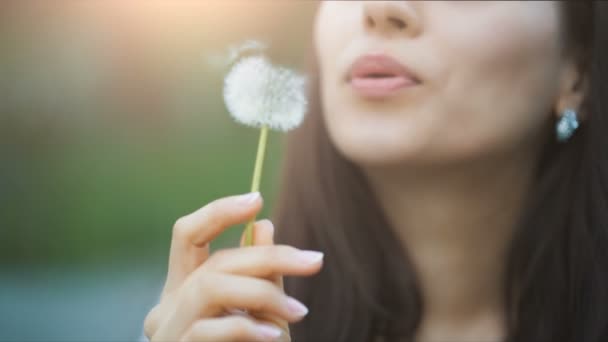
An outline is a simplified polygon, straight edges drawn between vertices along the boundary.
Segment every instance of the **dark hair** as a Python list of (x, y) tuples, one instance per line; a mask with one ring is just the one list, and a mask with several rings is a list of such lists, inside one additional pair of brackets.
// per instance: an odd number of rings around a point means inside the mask
[[(504, 278), (508, 329), (506, 340), (510, 342), (591, 342), (608, 341), (608, 107), (608, 89), (602, 81), (608, 82), (608, 2), (573, 1), (562, 3), (563, 25), (568, 52), (574, 52), (587, 76), (589, 86), (583, 108), (586, 120), (566, 144), (556, 144), (554, 138), (547, 141), (538, 164), (536, 180), (529, 192), (525, 209), (510, 246)], [(323, 270), (311, 277), (290, 277), (285, 279), (286, 292), (302, 300), (311, 310), (311, 315), (290, 327), (294, 342), (372, 341), (375, 336), (384, 336), (388, 341), (413, 339), (424, 309), (419, 287), (406, 251), (390, 226), (361, 171), (352, 163), (341, 156), (331, 142), (322, 118), (318, 71), (313, 52), (311, 71), (310, 112), (302, 126), (289, 135), (283, 169), (283, 179), (275, 213), (277, 242), (324, 251), (326, 255)]]

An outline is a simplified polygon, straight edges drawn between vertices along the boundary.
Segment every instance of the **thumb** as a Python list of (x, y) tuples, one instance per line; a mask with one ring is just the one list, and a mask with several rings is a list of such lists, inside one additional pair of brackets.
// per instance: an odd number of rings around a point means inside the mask
[(274, 226), (270, 220), (265, 219), (257, 222), (256, 226), (253, 240), (255, 245), (274, 245)]
[[(265, 219), (255, 222), (253, 228), (253, 245), (259, 246), (270, 245), (274, 245), (274, 226), (270, 220)], [(258, 313), (254, 316), (259, 320), (272, 322), (280, 327), (283, 331), (285, 336), (289, 337), (290, 335), (288, 322), (284, 320), (269, 314)], [(267, 280), (271, 281), (284, 292), (283, 281), (283, 276), (279, 275), (276, 275)], [(241, 237), (241, 246), (243, 246), (245, 239), (244, 231)]]
[[(254, 229), (253, 244), (261, 246), (270, 245), (274, 245), (274, 226), (270, 220), (265, 219), (259, 221), (254, 225)], [(271, 278), (270, 280), (276, 285), (283, 290), (283, 276), (278, 275)], [(242, 241), (244, 241), (244, 234), (242, 237)]]
[[(261, 246), (274, 244), (274, 226), (270, 220), (265, 219), (259, 221), (255, 223), (254, 228), (253, 244)], [(270, 280), (282, 290), (284, 291), (283, 282), (283, 277), (280, 275), (275, 275)], [(245, 235), (243, 234), (241, 241), (244, 242)]]
[[(267, 245), (274, 245), (274, 227), (271, 221), (266, 219), (258, 221), (253, 225), (253, 245), (258, 245), (262, 246)], [(243, 247), (245, 242), (245, 235), (246, 231), (244, 229), (240, 239), (240, 246)]]
[[(266, 246), (274, 244), (274, 226), (271, 221), (267, 219), (263, 219), (255, 223), (253, 227), (253, 245), (260, 246)], [(270, 280), (276, 285), (283, 290), (283, 277), (279, 275), (273, 276)], [(245, 238), (245, 231), (242, 232), (240, 243), (241, 248), (244, 244)]]

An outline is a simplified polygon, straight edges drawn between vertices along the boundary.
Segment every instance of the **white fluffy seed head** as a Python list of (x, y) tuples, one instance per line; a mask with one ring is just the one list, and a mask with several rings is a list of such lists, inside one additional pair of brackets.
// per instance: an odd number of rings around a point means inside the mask
[(307, 107), (307, 100), (305, 94), (305, 88), (306, 78), (287, 68), (274, 66), (262, 56), (251, 56), (238, 61), (232, 68), (224, 80), (224, 100), (229, 112), (237, 122), (254, 127), (260, 127), (265, 125), (272, 129), (283, 131), (288, 131), (298, 126), (303, 120)]

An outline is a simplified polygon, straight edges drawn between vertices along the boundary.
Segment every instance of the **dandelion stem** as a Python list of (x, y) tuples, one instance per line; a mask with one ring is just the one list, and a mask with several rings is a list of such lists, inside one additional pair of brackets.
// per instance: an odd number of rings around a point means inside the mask
[[(267, 138), (268, 134), (268, 125), (263, 125), (260, 130), (260, 134), (255, 164), (251, 188), (251, 192), (259, 191), (266, 147)], [(248, 223), (245, 229), (245, 246), (251, 246), (253, 243), (253, 225), (256, 219), (255, 215)]]

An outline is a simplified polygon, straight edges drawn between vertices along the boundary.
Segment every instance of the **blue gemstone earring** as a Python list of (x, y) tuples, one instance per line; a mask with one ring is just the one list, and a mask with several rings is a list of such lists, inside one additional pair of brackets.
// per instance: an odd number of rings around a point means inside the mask
[(566, 109), (562, 114), (556, 125), (556, 130), (557, 140), (561, 142), (565, 142), (572, 136), (574, 132), (579, 126), (579, 124), (576, 111), (571, 109)]

